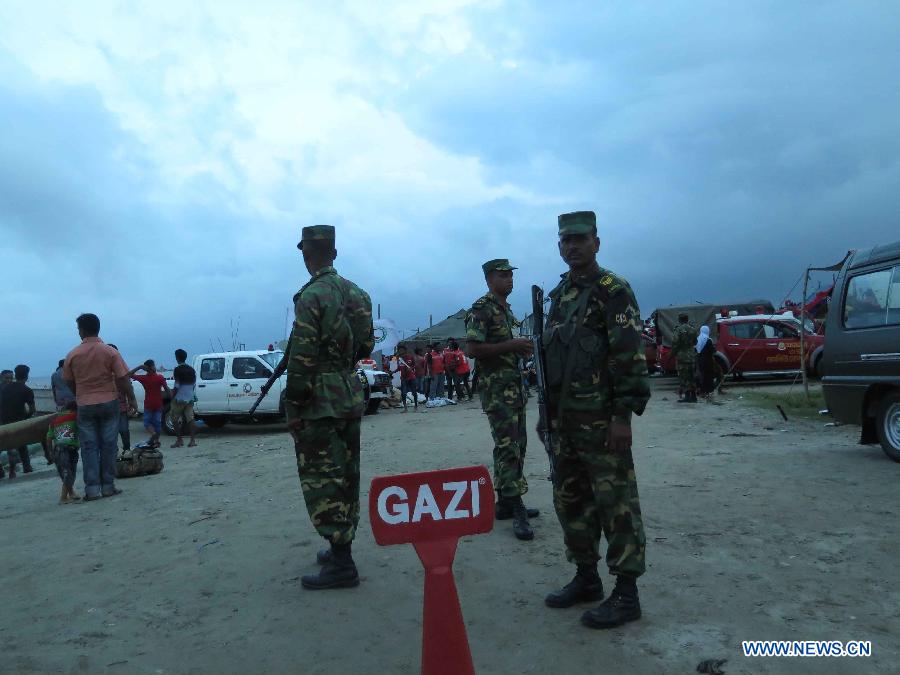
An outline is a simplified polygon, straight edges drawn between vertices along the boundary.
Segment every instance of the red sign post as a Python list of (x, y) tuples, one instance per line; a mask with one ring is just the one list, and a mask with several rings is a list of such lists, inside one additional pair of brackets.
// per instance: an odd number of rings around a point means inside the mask
[(381, 545), (412, 543), (425, 569), (422, 669), (424, 675), (453, 675), (475, 673), (452, 570), (452, 566), (459, 538), (466, 535), (490, 532), (494, 521), (493, 488), (489, 473), (485, 467), (477, 466), (375, 478), (372, 482), (369, 497), (370, 520), (376, 542)]

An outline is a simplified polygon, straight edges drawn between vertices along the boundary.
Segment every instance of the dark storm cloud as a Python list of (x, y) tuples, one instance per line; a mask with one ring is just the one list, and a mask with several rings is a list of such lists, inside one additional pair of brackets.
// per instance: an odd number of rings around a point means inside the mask
[[(495, 48), (489, 54), (470, 51), (411, 82), (398, 100), (413, 128), (450, 150), (478, 153), (492, 177), (507, 179), (541, 193), (572, 197), (571, 208), (596, 208), (600, 219), (605, 262), (632, 279), (646, 312), (656, 305), (693, 300), (765, 295), (779, 302), (807, 263), (831, 263), (849, 249), (896, 238), (897, 182), (900, 177), (900, 81), (896, 46), (900, 37), (899, 7), (888, 4), (772, 4), (741, 8), (733, 4), (624, 5), (605, 10), (590, 2), (571, 12), (532, 2), (512, 22), (485, 15), (478, 38)], [(549, 227), (553, 209), (543, 208)]]
[(246, 245), (243, 233), (251, 233), (257, 223), (226, 209), (227, 196), (218, 181), (198, 178), (188, 187), (204, 198), (171, 203), (150, 197), (161, 189), (145, 148), (130, 134), (122, 130), (93, 88), (34, 84), (13, 62), (4, 61), (0, 70), (0, 107), (3, 111), (4, 132), (0, 137), (0, 229), (3, 238), (2, 257), (5, 281), (0, 306), (0, 355), (4, 364), (29, 363), (36, 377), (50, 372), (51, 366), (78, 341), (73, 319), (86, 310), (100, 315), (105, 339), (117, 343), (131, 362), (153, 357), (170, 366), (174, 347), (178, 345), (197, 351), (221, 340), (230, 345), (232, 326), (240, 321), (239, 339), (253, 345), (263, 344), (283, 334), (283, 302), (258, 289), (270, 286), (295, 286), (300, 273), (294, 256), (293, 274), (261, 257), (259, 244)]

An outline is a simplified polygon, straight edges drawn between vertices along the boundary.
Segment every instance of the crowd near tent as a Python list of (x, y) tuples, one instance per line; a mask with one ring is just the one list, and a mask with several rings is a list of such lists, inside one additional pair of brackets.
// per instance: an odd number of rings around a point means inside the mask
[(466, 308), (460, 310), (427, 329), (405, 338), (400, 341), (411, 349), (418, 347), (424, 348), (429, 344), (436, 342), (446, 345), (447, 341), (455, 338), (460, 344), (464, 343), (466, 334), (465, 319), (467, 312)]

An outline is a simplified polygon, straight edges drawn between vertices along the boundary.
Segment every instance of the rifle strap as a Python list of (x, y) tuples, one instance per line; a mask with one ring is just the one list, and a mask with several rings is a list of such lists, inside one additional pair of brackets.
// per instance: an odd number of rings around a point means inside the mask
[(587, 305), (592, 294), (593, 286), (589, 286), (581, 291), (577, 307), (575, 320), (576, 324), (576, 328), (571, 341), (571, 346), (566, 357), (558, 405), (557, 416), (557, 421), (558, 429), (562, 430), (563, 422), (563, 418), (562, 414), (564, 405), (571, 382), (575, 362), (574, 355), (575, 349), (574, 345), (579, 338), (583, 325), (583, 321), (586, 313)]

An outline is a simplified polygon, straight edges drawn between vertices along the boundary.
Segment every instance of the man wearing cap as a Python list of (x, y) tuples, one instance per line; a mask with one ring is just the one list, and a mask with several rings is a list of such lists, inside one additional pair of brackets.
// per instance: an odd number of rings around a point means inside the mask
[(696, 345), (698, 337), (698, 331), (689, 320), (688, 314), (682, 313), (678, 317), (679, 323), (673, 331), (672, 344), (672, 350), (675, 356), (679, 381), (679, 403), (697, 403), (695, 374), (696, 366)]
[(287, 375), (284, 404), (289, 430), (293, 438), (302, 491), (314, 528), (331, 544), (329, 549), (318, 551), (317, 562), (323, 566), (318, 575), (306, 575), (301, 578), (302, 587), (313, 590), (357, 586), (360, 579), (350, 551), (359, 519), (360, 461), (360, 426), (364, 408), (363, 386), (353, 367), (359, 359), (369, 357), (374, 346), (371, 299), (368, 294), (353, 283), (338, 275), (332, 264), (337, 256), (334, 227), (327, 225), (303, 227), (301, 241), (298, 245), (311, 278), (294, 297), (295, 319), (285, 356)]
[(520, 358), (532, 354), (532, 345), (530, 339), (514, 337), (514, 329), (518, 324), (509, 306), (507, 299), (513, 289), (513, 269), (507, 259), (496, 259), (487, 262), (482, 266), (489, 292), (474, 303), (466, 317), (467, 355), (477, 360), (482, 408), (488, 417), (494, 442), (494, 485), (499, 496), (495, 509), (497, 519), (513, 519), (514, 536), (522, 540), (531, 540), (535, 536), (527, 518), (539, 515), (537, 509), (526, 509), (521, 497), (529, 489), (523, 472), (526, 447), (525, 398), (519, 366)]
[(607, 540), (606, 562), (617, 583), (608, 600), (582, 615), (582, 623), (593, 628), (608, 628), (641, 618), (636, 580), (645, 570), (645, 539), (631, 450), (631, 414), (642, 415), (650, 395), (642, 343), (640, 314), (633, 292), (625, 280), (598, 265), (596, 257), (599, 247), (595, 213), (587, 211), (558, 216), (559, 253), (570, 269), (550, 294), (551, 302), (542, 338), (546, 357), (546, 378), (550, 394), (548, 405), (554, 437), (555, 472), (554, 505), (563, 530), (568, 560), (578, 566), (574, 579), (562, 589), (546, 596), (545, 604), (555, 608), (603, 599), (603, 588), (597, 569), (600, 539), (604, 533)]

